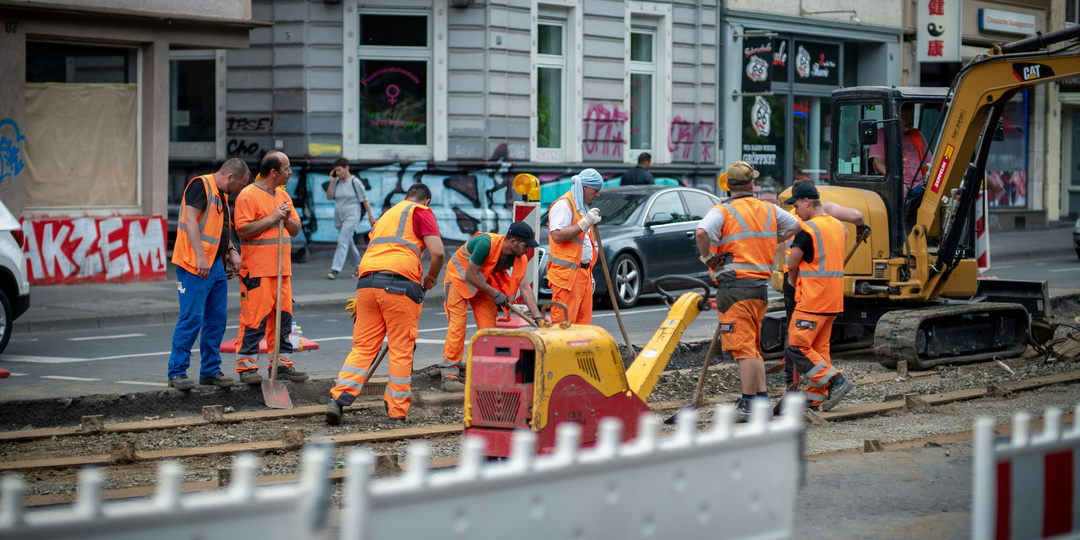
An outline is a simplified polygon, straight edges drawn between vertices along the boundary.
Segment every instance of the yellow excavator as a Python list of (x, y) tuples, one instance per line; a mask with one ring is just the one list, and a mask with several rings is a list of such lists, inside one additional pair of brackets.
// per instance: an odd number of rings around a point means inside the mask
[[(1052, 316), (1046, 282), (979, 279), (976, 233), (986, 226), (975, 213), (993, 140), (1002, 140), (1002, 114), (1010, 100), (1034, 86), (1080, 76), (1080, 27), (1073, 27), (994, 47), (962, 68), (950, 88), (855, 87), (836, 90), (832, 93), (831, 164), (827, 186), (820, 186), (821, 198), (861, 210), (873, 233), (860, 245), (852, 229), (846, 250), (856, 249), (845, 268), (845, 312), (834, 325), (833, 343), (872, 343), (881, 363), (890, 368), (905, 359), (913, 369), (925, 369), (941, 363), (962, 363), (1023, 354), (1030, 334), (1037, 340), (1047, 327), (1039, 322)], [(907, 191), (903, 179), (901, 110), (913, 117), (928, 144), (916, 178), (923, 177)], [(782, 315), (773, 313), (764, 326), (763, 349), (781, 349), (787, 324)], [(868, 152), (884, 136), (885, 167), (875, 166)], [(773, 277), (774, 287), (782, 283), (779, 267)], [(779, 196), (782, 201), (789, 196), (790, 188)]]
[[(686, 328), (702, 312), (711, 309), (710, 290), (705, 282), (689, 276), (666, 276), (654, 281), (654, 287), (671, 305), (667, 316), (630, 366), (624, 369), (622, 357), (613, 337), (600, 326), (563, 324), (538, 328), (500, 328), (479, 330), (471, 340), (467, 359), (464, 410), (465, 435), (483, 438), (488, 457), (507, 457), (511, 455), (513, 432), (522, 429), (537, 432), (536, 452), (550, 452), (555, 446), (557, 425), (569, 421), (581, 424), (581, 445), (595, 443), (600, 419), (615, 416), (623, 421), (622, 439), (635, 439), (640, 415), (650, 410), (646, 403)], [(662, 287), (668, 281), (685, 281), (701, 287), (705, 293), (685, 292), (677, 300)]]

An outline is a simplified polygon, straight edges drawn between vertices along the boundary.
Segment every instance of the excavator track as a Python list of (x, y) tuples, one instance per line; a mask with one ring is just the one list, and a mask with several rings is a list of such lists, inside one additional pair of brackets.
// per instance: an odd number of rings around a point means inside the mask
[(890, 369), (895, 368), (899, 361), (907, 361), (911, 369), (927, 369), (940, 364), (968, 363), (996, 358), (1008, 358), (1018, 356), (1026, 350), (1028, 312), (1022, 305), (1011, 303), (978, 302), (958, 305), (939, 305), (892, 311), (882, 316), (876, 325), (874, 348), (881, 364)]

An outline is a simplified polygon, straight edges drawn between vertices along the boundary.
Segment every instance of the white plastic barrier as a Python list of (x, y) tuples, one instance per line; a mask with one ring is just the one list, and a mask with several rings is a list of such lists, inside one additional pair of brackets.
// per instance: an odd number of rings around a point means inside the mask
[[(771, 421), (768, 402), (755, 403), (750, 425), (735, 428), (731, 406), (719, 407), (712, 428), (698, 433), (696, 412), (682, 412), (674, 435), (660, 439), (655, 415), (642, 416), (637, 439), (621, 445), (619, 420), (604, 419), (596, 446), (579, 449), (580, 428), (571, 422), (559, 426), (556, 451), (536, 457), (534, 432), (516, 433), (513, 456), (502, 462), (485, 462), (481, 440), (465, 439), (459, 466), (443, 471), (428, 470), (430, 448), (422, 441), (409, 446), (407, 471), (399, 477), (376, 480), (370, 476), (374, 459), (370, 451), (358, 450), (350, 455), (342, 511), (336, 515), (342, 539), (439, 538), (495, 539), (614, 538), (646, 537), (692, 539), (791, 538), (800, 472), (803, 401), (793, 396), (781, 417)], [(326, 534), (329, 500), (327, 473), (331, 450), (324, 447), (305, 450), (300, 484), (254, 488), (255, 458), (239, 457), (231, 486), (217, 492), (180, 495), (180, 470), (176, 464), (165, 465), (157, 495), (150, 501), (101, 503), (99, 473), (83, 474), (78, 503), (58, 511), (25, 511), (21, 505), (23, 481), (10, 477), (4, 479), (0, 517), (0, 538), (46, 540), (54, 538), (171, 538), (292, 540)]]
[[(972, 535), (975, 540), (1006, 539), (1080, 538), (1080, 422), (1076, 422), (1066, 433), (1061, 428), (1061, 409), (1049, 408), (1045, 414), (1043, 431), (1033, 437), (1030, 433), (1031, 414), (1019, 411), (1014, 417), (1014, 430), (1008, 443), (995, 443), (994, 419), (981, 418), (977, 421), (975, 435)], [(1076, 418), (1080, 418), (1079, 404)]]

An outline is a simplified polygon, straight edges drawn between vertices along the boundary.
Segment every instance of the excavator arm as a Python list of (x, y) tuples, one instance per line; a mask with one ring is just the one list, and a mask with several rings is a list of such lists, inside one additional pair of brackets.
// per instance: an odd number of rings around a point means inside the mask
[[(926, 188), (918, 205), (917, 216), (908, 233), (908, 248), (912, 254), (930, 254), (929, 245), (937, 244), (936, 256), (929, 255), (928, 264), (915, 264), (910, 282), (904, 285), (911, 299), (931, 300), (939, 296), (949, 274), (959, 262), (958, 247), (965, 230), (963, 222), (969, 215), (978, 195), (994, 131), (1006, 103), (1015, 93), (1034, 86), (1076, 77), (1080, 72), (1080, 51), (1076, 44), (1054, 51), (1035, 51), (1039, 48), (1080, 38), (1079, 26), (996, 47), (991, 53), (968, 64), (957, 77), (951, 90), (926, 177)], [(953, 207), (942, 213), (944, 203)], [(938, 238), (929, 237), (931, 231), (937, 231)]]

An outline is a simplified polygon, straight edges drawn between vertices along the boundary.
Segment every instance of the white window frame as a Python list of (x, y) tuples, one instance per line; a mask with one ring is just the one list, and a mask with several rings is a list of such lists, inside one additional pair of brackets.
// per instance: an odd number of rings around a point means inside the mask
[[(170, 67), (173, 60), (215, 60), (215, 140), (211, 142), (179, 142), (169, 141), (169, 159), (182, 158), (207, 158), (222, 159), (226, 158), (227, 139), (225, 131), (227, 123), (225, 105), (227, 97), (226, 78), (227, 69), (226, 50), (222, 49), (208, 50), (169, 50)], [(170, 87), (169, 103), (171, 108), (174, 102)]]
[[(380, 5), (365, 3), (363, 8), (359, 8), (359, 0), (344, 0), (343, 33), (342, 152), (348, 159), (447, 160), (447, 109), (447, 16), (445, 4), (433, 8), (431, 0), (392, 0)], [(365, 59), (402, 59), (423, 60), (427, 61), (427, 139), (425, 145), (362, 145), (359, 141), (359, 62)], [(365, 14), (392, 15), (423, 15), (427, 16), (429, 41), (426, 47), (359, 46), (359, 19), (361, 12)]]
[(583, 28), (581, 0), (547, 0), (540, 2), (534, 0), (531, 7), (531, 44), (530, 103), (533, 111), (537, 111), (538, 99), (537, 93), (538, 67), (555, 67), (556, 60), (550, 57), (542, 58), (538, 53), (538, 26), (541, 22), (561, 23), (563, 27), (563, 52), (561, 63), (563, 71), (562, 99), (562, 139), (560, 148), (538, 148), (538, 118), (536, 114), (530, 115), (530, 159), (535, 162), (548, 162), (571, 163), (581, 162), (583, 154), (582, 128), (583, 114), (582, 96), (583, 76), (581, 68), (582, 58)]
[[(624, 110), (631, 111), (631, 97), (630, 73), (653, 73), (654, 80), (652, 136), (652, 149), (630, 149), (630, 122), (627, 120), (625, 151), (626, 163), (635, 163), (639, 154), (643, 151), (652, 153), (652, 163), (671, 163), (671, 155), (663, 136), (666, 132), (666, 122), (670, 121), (672, 108), (671, 102), (672, 90), (671, 68), (672, 58), (672, 5), (633, 0), (627, 3), (625, 18), (624, 50), (625, 56), (625, 81)], [(652, 66), (639, 62), (631, 62), (630, 55), (631, 33), (655, 27), (653, 44), (654, 49)]]
[(1075, 26), (1080, 23), (1080, 0), (1065, 0), (1066, 6), (1069, 4), (1073, 4), (1074, 10), (1074, 15), (1078, 20), (1071, 21), (1067, 19), (1068, 9), (1067, 6), (1062, 17), (1065, 18), (1065, 27), (1070, 27)]

